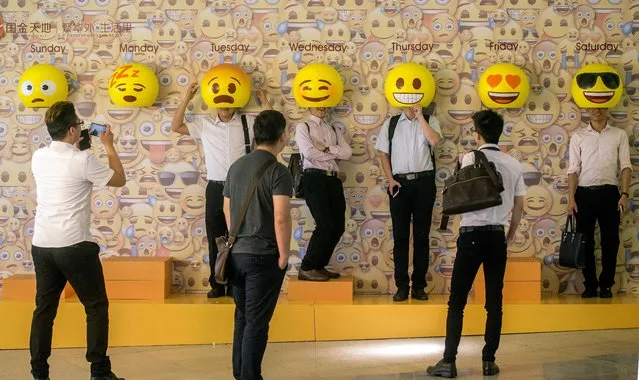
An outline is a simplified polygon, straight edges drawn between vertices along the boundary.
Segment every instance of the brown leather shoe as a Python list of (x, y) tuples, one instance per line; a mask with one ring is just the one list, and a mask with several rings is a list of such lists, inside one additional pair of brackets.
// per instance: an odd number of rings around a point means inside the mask
[(328, 277), (330, 278), (328, 279), (336, 279), (340, 277), (340, 274), (335, 272), (330, 271), (325, 268), (321, 268), (323, 269), (319, 269), (318, 272)]
[(300, 269), (298, 275), (298, 279), (304, 281), (309, 281), (324, 282), (329, 280), (329, 277), (321, 273), (317, 270), (313, 270), (305, 271)]

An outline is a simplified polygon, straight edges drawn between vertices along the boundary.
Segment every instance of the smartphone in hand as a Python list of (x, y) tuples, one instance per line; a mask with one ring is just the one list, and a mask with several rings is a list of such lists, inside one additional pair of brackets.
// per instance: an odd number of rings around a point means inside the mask
[(91, 143), (90, 139), (89, 130), (85, 129), (83, 130), (82, 130), (80, 134), (81, 140), (80, 140), (78, 148), (82, 151), (90, 148), (91, 147)]
[(107, 128), (106, 125), (100, 124), (93, 122), (92, 122), (88, 130), (89, 135), (100, 137), (99, 136), (105, 133)]

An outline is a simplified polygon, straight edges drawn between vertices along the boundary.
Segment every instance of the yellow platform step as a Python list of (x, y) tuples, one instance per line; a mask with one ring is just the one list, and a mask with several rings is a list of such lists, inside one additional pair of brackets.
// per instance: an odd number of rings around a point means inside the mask
[(124, 256), (118, 257), (114, 256), (106, 259), (102, 262), (108, 298), (112, 300), (161, 300), (170, 296), (172, 284), (172, 257), (128, 257)]
[[(35, 300), (36, 290), (36, 278), (34, 273), (28, 273), (24, 274), (15, 274), (3, 280), (3, 300), (22, 301), (31, 301)], [(61, 295), (62, 300), (69, 298), (74, 297), (75, 293), (72, 287), (67, 283)]]
[(294, 277), (289, 277), (288, 290), (288, 301), (301, 301), (313, 303), (322, 302), (341, 302), (352, 303), (353, 299), (353, 277), (344, 276), (339, 278), (324, 282), (301, 281)]
[[(539, 302), (541, 299), (541, 289), (540, 285), (541, 279), (541, 262), (535, 258), (517, 257), (508, 259), (504, 279), (503, 302)], [(474, 283), (474, 301), (478, 303), (484, 303), (486, 298), (485, 287), (485, 280), (483, 270), (483, 266), (481, 266)]]

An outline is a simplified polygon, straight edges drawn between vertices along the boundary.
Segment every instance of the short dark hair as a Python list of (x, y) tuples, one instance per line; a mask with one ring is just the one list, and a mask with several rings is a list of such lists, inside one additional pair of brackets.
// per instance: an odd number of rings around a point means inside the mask
[(492, 110), (483, 110), (473, 114), (472, 118), (474, 123), (475, 131), (487, 142), (485, 143), (497, 144), (503, 131), (504, 121), (501, 115)]
[(278, 111), (272, 110), (264, 110), (256, 117), (253, 128), (254, 128), (254, 136), (256, 145), (265, 145), (270, 146), (275, 145), (285, 131), (286, 127), (286, 120), (283, 115), (283, 114)]
[(45, 115), (45, 121), (47, 128), (49, 134), (53, 140), (59, 141), (64, 139), (69, 129), (76, 124), (78, 119), (75, 110), (73, 103), (66, 101), (60, 101), (53, 104), (47, 111)]

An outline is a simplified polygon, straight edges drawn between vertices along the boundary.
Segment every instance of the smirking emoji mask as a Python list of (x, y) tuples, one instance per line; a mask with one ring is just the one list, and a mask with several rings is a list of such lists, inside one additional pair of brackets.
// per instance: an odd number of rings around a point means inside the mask
[(296, 74), (293, 85), (293, 94), (296, 101), (300, 107), (308, 108), (331, 107), (339, 105), (344, 89), (343, 83), (341, 77), (335, 68), (326, 64), (318, 63), (313, 63), (304, 67)]

